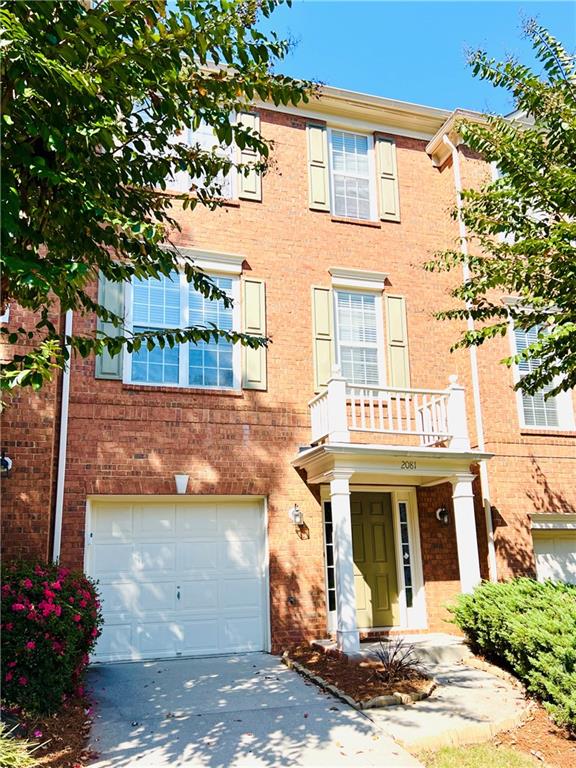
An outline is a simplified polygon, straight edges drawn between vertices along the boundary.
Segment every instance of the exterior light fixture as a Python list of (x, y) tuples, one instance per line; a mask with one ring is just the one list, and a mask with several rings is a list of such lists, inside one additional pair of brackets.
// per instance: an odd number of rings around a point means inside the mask
[(436, 510), (435, 515), (438, 521), (447, 526), (449, 519), (449, 515), (448, 511), (446, 507), (442, 506)]
[(12, 459), (8, 456), (2, 451), (0, 462), (0, 477), (6, 477), (10, 476), (10, 474), (13, 463)]
[(174, 475), (176, 486), (176, 490), (178, 494), (186, 494), (187, 487), (189, 479), (189, 474), (176, 474)]
[(304, 522), (303, 514), (297, 504), (295, 504), (290, 509), (288, 513), (290, 519), (294, 525), (298, 526), (302, 526)]

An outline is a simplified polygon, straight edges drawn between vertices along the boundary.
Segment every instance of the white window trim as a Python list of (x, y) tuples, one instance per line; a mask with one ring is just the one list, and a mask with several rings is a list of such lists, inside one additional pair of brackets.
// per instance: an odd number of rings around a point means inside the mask
[[(239, 344), (234, 344), (232, 349), (233, 387), (213, 386), (205, 386), (189, 383), (189, 342), (177, 345), (179, 356), (179, 383), (161, 382), (145, 382), (132, 380), (132, 354), (128, 353), (124, 354), (123, 369), (123, 383), (153, 388), (180, 388), (205, 391), (241, 391), (242, 372), (241, 367), (241, 349)], [(190, 285), (187, 281), (184, 272), (180, 270), (179, 275), (180, 303), (180, 319), (181, 327), (189, 326), (189, 308), (188, 293)], [(231, 297), (234, 303), (232, 318), (234, 331), (240, 329), (241, 325), (240, 290), (240, 280), (235, 272), (232, 276), (232, 286)], [(125, 286), (126, 327), (130, 332), (133, 328), (133, 299), (132, 282), (127, 282)], [(217, 271), (211, 267), (209, 276), (218, 276)], [(229, 278), (230, 273), (219, 273)]]
[(532, 530), (549, 531), (576, 531), (576, 514), (572, 513), (534, 513), (530, 515)]
[[(373, 386), (382, 387), (386, 386), (385, 346), (384, 325), (383, 300), (381, 288), (375, 289), (359, 288), (348, 283), (333, 289), (333, 297), (334, 339), (334, 361), (341, 369), (340, 356), (340, 345), (338, 321), (337, 293), (340, 292), (366, 294), (373, 294), (375, 298), (376, 332), (377, 362), (378, 368), (378, 384)], [(366, 385), (366, 389), (370, 389), (370, 385)]]
[(332, 278), (332, 284), (333, 288), (344, 289), (356, 289), (366, 291), (384, 291), (385, 286), (385, 282), (388, 276), (387, 273), (348, 268), (330, 267), (328, 271)]
[[(349, 218), (354, 221), (369, 221), (378, 222), (376, 178), (376, 166), (374, 150), (374, 140), (373, 136), (366, 132), (348, 130), (334, 126), (335, 127), (328, 127), (328, 165), (330, 192), (330, 205), (331, 215), (343, 218)], [(340, 133), (345, 133), (356, 136), (366, 136), (368, 143), (368, 163), (369, 171), (368, 175), (370, 203), (370, 218), (366, 219), (357, 219), (353, 217), (347, 217), (336, 213), (335, 208), (334, 175), (332, 160), (332, 149), (333, 145), (332, 138), (333, 131)]]
[[(558, 417), (559, 422), (558, 426), (541, 426), (525, 423), (522, 395), (522, 390), (516, 390), (515, 393), (520, 428), (528, 430), (537, 430), (555, 432), (571, 431), (576, 429), (572, 399), (572, 393), (570, 390), (562, 392), (554, 398), (556, 400)], [(511, 352), (514, 357), (517, 353), (515, 335), (514, 322), (512, 316), (509, 319), (509, 334)], [(521, 377), (518, 365), (515, 362), (512, 366), (512, 373), (514, 385), (520, 382)]]

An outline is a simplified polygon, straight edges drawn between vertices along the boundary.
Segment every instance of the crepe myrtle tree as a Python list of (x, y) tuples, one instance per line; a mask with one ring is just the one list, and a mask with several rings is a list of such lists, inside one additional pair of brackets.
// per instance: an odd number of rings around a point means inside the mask
[[(576, 77), (575, 58), (541, 26), (531, 20), (525, 24), (525, 34), (531, 39), (536, 59), (541, 63), (541, 74), (514, 59), (498, 63), (481, 50), (470, 55), (473, 74), (512, 94), (517, 111), (507, 118), (488, 114), (483, 121), (462, 120), (457, 128), (465, 144), (498, 168), (497, 178), (481, 188), (463, 191), (461, 214), (467, 230), (469, 256), (458, 249), (441, 251), (426, 265), (429, 270), (449, 270), (468, 262), (471, 276), (451, 292), (458, 301), (458, 307), (436, 313), (439, 319), (470, 319), (480, 322), (477, 328), (463, 332), (455, 347), (477, 346), (509, 330), (510, 318), (520, 330), (540, 329), (534, 342), (517, 354), (501, 361), (507, 365), (522, 364), (528, 371), (515, 386), (530, 395), (545, 388), (547, 398), (576, 386)], [(502, 295), (514, 300), (502, 301)]]
[[(253, 99), (285, 105), (307, 101), (313, 85), (274, 73), (274, 65), (285, 56), (290, 43), (261, 30), (260, 19), (269, 17), (282, 0), (81, 0), (16, 2), (1, 7), (2, 217), (2, 308), (13, 302), (35, 313), (30, 327), (2, 329), (4, 345), (3, 389), (28, 386), (38, 390), (56, 370), (64, 367), (70, 354), (116, 354), (124, 347), (129, 351), (203, 340), (224, 339), (255, 347), (266, 344), (266, 339), (214, 327), (187, 327), (130, 334), (64, 335), (61, 315), (68, 310), (94, 315), (121, 330), (123, 320), (92, 299), (89, 289), (99, 272), (109, 280), (120, 282), (171, 275), (182, 263), (171, 236), (179, 230), (173, 208), (216, 207), (221, 204), (221, 178), (234, 169), (241, 174), (265, 170), (271, 145), (261, 134), (233, 120), (233, 114), (247, 108)], [(187, 280), (208, 299), (232, 301), (189, 261), (183, 265)], [(197, 128), (203, 123), (212, 127), (217, 140), (212, 151), (177, 138), (183, 126)], [(185, 193), (167, 196), (165, 179), (180, 170), (201, 181)], [(221, 148), (251, 149), (257, 159), (253, 164), (242, 163)], [(60, 322), (54, 323), (54, 311), (59, 311)]]

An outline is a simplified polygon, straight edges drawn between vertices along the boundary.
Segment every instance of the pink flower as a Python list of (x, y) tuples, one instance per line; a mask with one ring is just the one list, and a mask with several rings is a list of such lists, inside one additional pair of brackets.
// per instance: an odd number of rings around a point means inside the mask
[(28, 680), (26, 676), (23, 675), (19, 677), (18, 681), (19, 685), (24, 686), (26, 686), (28, 682)]
[(42, 738), (43, 734), (41, 730), (37, 729), (33, 732), (34, 739), (35, 738)]
[(8, 667), (11, 668), (15, 667), (17, 663), (16, 661), (12, 661), (8, 663)]
[(94, 628), (91, 632), (91, 636), (93, 637), (97, 637), (99, 633), (98, 630), (99, 629)]
[(54, 612), (57, 617), (60, 617), (62, 612), (62, 609), (60, 605), (56, 604), (55, 606), (54, 604)]
[(61, 590), (61, 585), (60, 581), (55, 581), (50, 584), (50, 586), (51, 588), (57, 591)]
[(34, 569), (35, 574), (40, 576), (44, 576), (45, 575), (45, 571), (38, 565), (36, 565)]
[(26, 649), (30, 650), (34, 650), (36, 647), (36, 645), (34, 641), (28, 641), (26, 644)]
[(16, 612), (26, 610), (26, 607), (21, 603), (14, 603), (12, 606), (12, 610)]
[(51, 599), (55, 597), (55, 593), (48, 589), (44, 589), (44, 595), (47, 599)]
[(11, 681), (13, 677), (13, 673), (11, 672), (7, 672), (5, 676), (5, 681), (7, 682)]
[(10, 584), (4, 584), (1, 589), (3, 597), (9, 595), (11, 591), (11, 587)]
[(87, 601), (83, 599), (84, 600), (81, 600), (79, 604), (81, 608), (85, 608), (87, 605)]
[(33, 583), (31, 579), (29, 578), (25, 578), (22, 583), (24, 588), (27, 589), (32, 589), (33, 587)]
[(6, 623), (4, 626), (5, 631), (12, 631), (14, 626), (13, 623)]
[(73, 619), (73, 621), (77, 622), (77, 623), (81, 621), (82, 618), (80, 614), (76, 614), (72, 617)]
[(69, 599), (69, 603), (72, 604), (74, 604), (75, 600), (74, 597), (70, 597)]

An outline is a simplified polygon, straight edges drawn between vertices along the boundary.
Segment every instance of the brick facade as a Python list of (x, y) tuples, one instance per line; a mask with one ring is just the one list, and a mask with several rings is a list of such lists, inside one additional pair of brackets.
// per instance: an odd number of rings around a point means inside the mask
[[(243, 255), (245, 273), (266, 283), (268, 349), (268, 391), (213, 392), (95, 380), (93, 360), (75, 360), (72, 369), (61, 560), (74, 567), (83, 567), (86, 499), (94, 494), (174, 494), (174, 472), (189, 473), (188, 494), (263, 495), (268, 503), (272, 648), (276, 651), (289, 644), (326, 635), (323, 530), (318, 486), (311, 486), (290, 464), (300, 447), (311, 442), (307, 402), (313, 395), (311, 285), (330, 287), (329, 268), (335, 266), (387, 272), (387, 291), (407, 297), (411, 387), (446, 388), (449, 373), (457, 373), (466, 391), (472, 446), (476, 445), (469, 352), (449, 350), (460, 330), (458, 323), (434, 321), (432, 311), (451, 302), (448, 293), (455, 276), (425, 273), (422, 266), (434, 251), (457, 243), (457, 229), (449, 214), (456, 198), (451, 162), (436, 170), (425, 151), (426, 140), (397, 135), (398, 176), (400, 181), (401, 222), (361, 225), (309, 210), (305, 118), (276, 111), (261, 110), (262, 132), (274, 142), (274, 164), (263, 180), (263, 202), (241, 201), (214, 211), (178, 212), (182, 230), (177, 239), (179, 245)], [(575, 511), (575, 437), (520, 433), (510, 376), (497, 362), (505, 353), (495, 344), (480, 354), (480, 374), (487, 449), (498, 454), (489, 464), (491, 500), (496, 512), (496, 538), (501, 576), (534, 571), (528, 514), (532, 511)], [(58, 407), (57, 383), (38, 394), (22, 394), (4, 416), (3, 446), (16, 460), (12, 476), (3, 483), (3, 547), (7, 556), (47, 556), (49, 549)], [(439, 524), (433, 513), (440, 504), (451, 508), (451, 487), (447, 484), (418, 489), (418, 510), (429, 630), (446, 630), (445, 604), (460, 590), (454, 526)], [(488, 576), (485, 522), (478, 482), (476, 513), (482, 576)], [(297, 536), (286, 512), (296, 502), (303, 510), (309, 536)], [(487, 169), (476, 157), (462, 157), (469, 176), (476, 179)], [(74, 318), (75, 332), (94, 332), (92, 318)]]

